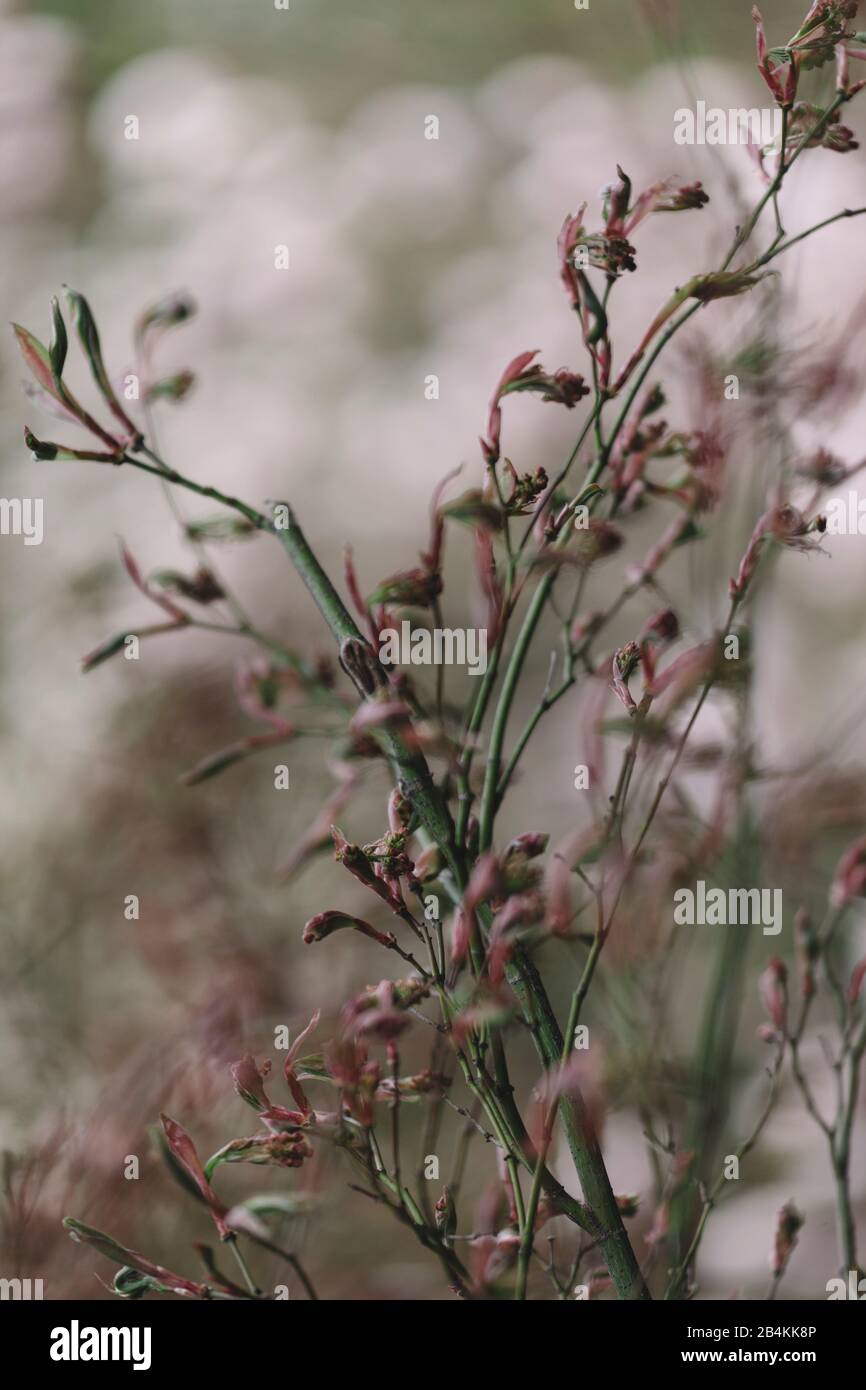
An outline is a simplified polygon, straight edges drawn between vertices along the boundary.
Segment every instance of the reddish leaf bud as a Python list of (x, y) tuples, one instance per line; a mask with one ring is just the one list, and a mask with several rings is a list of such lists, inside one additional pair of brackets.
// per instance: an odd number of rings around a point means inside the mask
[(317, 914), (306, 922), (303, 931), (303, 942), (309, 944), (324, 940), (336, 931), (343, 929), (351, 929), (369, 937), (382, 945), (390, 948), (394, 943), (395, 939), (393, 935), (380, 932), (361, 919), (336, 910), (327, 910)]
[(767, 967), (759, 979), (759, 991), (762, 1001), (772, 1023), (779, 1034), (784, 1035), (787, 1023), (787, 968), (779, 958), (774, 957), (769, 960)]
[(782, 1206), (777, 1215), (777, 1223), (770, 1255), (770, 1267), (774, 1278), (780, 1278), (785, 1271), (797, 1242), (798, 1234), (804, 1224), (804, 1219), (798, 1211), (793, 1201), (789, 1201)]

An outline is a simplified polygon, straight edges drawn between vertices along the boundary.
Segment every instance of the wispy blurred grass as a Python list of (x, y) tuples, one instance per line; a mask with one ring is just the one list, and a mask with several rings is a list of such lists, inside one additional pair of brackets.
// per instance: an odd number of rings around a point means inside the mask
[[(99, 1103), (114, 1084), (121, 1134), (105, 1146), (104, 1217), (166, 1257), (174, 1241), (185, 1269), (189, 1229), (163, 1176), (153, 1164), (152, 1202), (131, 1213), (116, 1155), (144, 1148), (144, 1129), (165, 1097), (186, 1086), (184, 1113), (194, 1118), (215, 1098), (214, 1143), (241, 1124), (225, 1070), (240, 1042), (266, 1054), (273, 1021), (299, 1021), (309, 999), (330, 1007), (381, 968), (366, 951), (315, 953), (299, 946), (300, 923), (317, 908), (354, 903), (333, 865), (324, 861), (287, 891), (268, 886), (267, 877), (327, 794), (319, 748), (292, 759), (292, 775), (306, 792), (285, 808), (250, 766), (195, 792), (177, 789), (174, 778), (198, 756), (238, 735), (239, 720), (229, 693), (234, 652), (215, 655), (190, 641), (170, 678), (159, 664), (140, 681), (126, 671), (115, 689), (116, 714), (104, 718), (113, 673), (95, 673), (80, 700), (82, 728), (67, 732), (67, 772), (76, 794), (53, 803), (54, 777), (40, 774), (34, 733), (24, 774), (33, 804), (42, 797), (44, 824), (9, 887), (6, 941), (20, 974), (1, 1099), (13, 1101), (20, 1133), (53, 1115)], [(104, 84), (135, 57), (170, 48), (223, 61), (231, 72), (267, 76), (302, 98), (304, 108), (319, 125), (340, 128), (362, 100), (406, 83), (458, 88), (471, 101), (481, 83), (518, 59), (541, 53), (576, 59), (595, 77), (626, 88), (659, 58), (671, 56), (635, 0), (590, 0), (591, 14), (576, 12), (569, 0), (293, 0), (289, 14), (274, 11), (271, 0), (59, 0), (19, 8), (69, 19), (78, 41), (76, 116), (86, 117)], [(416, 286), (465, 248), (486, 248), (488, 207), (503, 209), (521, 190), (512, 186), (488, 206), (489, 182), (476, 177), (480, 204), (437, 244), (419, 246), (394, 214), (394, 239), (361, 265), (373, 285), (356, 356), (375, 362), (380, 351), (395, 413), (405, 381), (387, 376), (408, 340), (432, 338), (429, 305)], [(13, 650), (39, 652), (68, 612), (50, 670), (67, 708), (75, 709), (75, 615), (84, 612), (91, 644), (101, 635), (98, 595), (118, 581), (111, 532), (133, 522), (114, 518), (120, 489), (89, 511), (108, 570), (92, 571), (94, 591), (61, 595), (62, 567), (36, 610), (28, 590), (29, 630)], [(130, 255), (123, 188), (104, 205), (99, 198), (111, 179), (91, 147), (88, 194), (51, 209), (52, 261), (15, 271), (36, 292), (76, 254), (97, 283), (102, 262)], [(202, 385), (187, 407), (198, 431), (206, 424), (208, 380), (236, 385), (239, 337), (250, 336), (253, 371), (272, 353), (280, 368), (267, 382), (283, 466), (283, 429), (299, 433), (297, 400), (286, 402), (284, 378), (299, 367), (287, 340), (308, 341), (310, 316), (333, 287), (324, 274), (296, 318), (286, 312), (285, 339), (234, 309), (223, 329), (227, 374), (205, 357)], [(340, 1207), (320, 1258), (347, 1298), (369, 1289), (397, 1298), (413, 1285), (406, 1272), (413, 1248), (383, 1232), (376, 1213), (358, 1198), (345, 1221)], [(756, 90), (750, 0), (690, 0), (679, 50), (687, 60), (713, 54), (733, 58)], [(558, 217), (579, 197), (592, 197), (626, 142), (623, 133), (600, 128), (590, 136), (599, 153), (591, 174), (580, 160), (568, 168), (568, 192), (555, 185)], [(423, 509), (408, 522), (396, 504), (361, 557), (370, 582), (384, 542), (400, 529), (407, 562), (424, 533)], [(402, 467), (403, 422), (399, 413), (383, 447), (388, 403), (377, 402), (351, 426), (351, 437), (376, 430), (377, 449)], [(66, 524), (80, 526), (71, 498), (93, 485), (82, 473), (54, 473), (41, 483)], [(512, 277), (534, 289), (543, 274), (556, 294), (552, 223), (544, 229), (544, 257), (515, 259)], [(572, 709), (542, 735), (537, 767), (559, 767), (575, 736)], [(468, 339), (465, 358), (447, 355), (469, 324), (452, 290), (450, 331), (438, 348), (456, 376), (478, 357), (478, 340)], [(280, 631), (293, 634), (308, 621), (304, 602), (279, 570)], [(144, 222), (142, 261), (134, 266), (135, 292), (147, 298), (168, 288), (150, 259), (151, 224)], [(348, 480), (338, 527), (323, 521), (329, 565), (337, 567), (346, 510), (353, 496), (367, 500), (358, 471)], [(794, 31), (806, 0), (768, 0), (764, 13), (777, 38)], [(321, 502), (322, 464), (291, 476), (305, 513), (315, 518)], [(502, 360), (526, 343), (509, 334), (530, 332), (522, 317), (498, 337), (503, 322), (490, 313), (484, 328)], [(123, 923), (119, 904), (133, 890), (150, 897), (147, 932)], [(170, 530), (149, 525), (137, 515), (135, 540), (154, 561)], [(544, 790), (544, 819), (572, 814), (566, 790), (551, 780)], [(385, 789), (381, 776), (366, 808), (369, 838), (380, 831)], [(530, 778), (518, 789), (518, 815), (538, 813), (539, 793)], [(449, 437), (424, 484), (427, 492), (461, 446)], [(94, 1296), (89, 1264), (77, 1259), (70, 1276), (84, 1296)], [(542, 414), (525, 450), (547, 450), (550, 415)], [(310, 179), (325, 187), (336, 165), (315, 166), (318, 147), (310, 143)], [(384, 1253), (385, 1274), (371, 1270), (364, 1254), (375, 1241)], [(316, 364), (332, 363), (328, 340), (304, 350)], [(122, 281), (116, 296), (124, 326), (135, 310)], [(250, 193), (250, 227), (269, 178), (264, 174)], [(201, 245), (219, 242), (203, 202)], [(541, 160), (528, 173), (536, 190), (553, 171)], [(46, 566), (57, 566), (57, 530), (42, 548)], [(533, 655), (539, 688), (547, 658), (544, 640)], [(21, 720), (10, 706), (8, 734), (21, 740)], [(488, 376), (473, 394), (481, 421)], [(651, 286), (658, 270), (650, 252), (645, 259)], [(314, 402), (331, 423), (332, 400)], [(506, 273), (490, 299), (506, 298)], [(98, 758), (91, 752), (94, 729), (102, 742)], [(503, 159), (491, 139), (489, 162)], [(339, 324), (341, 345), (352, 331)], [(709, 589), (719, 577), (700, 574)]]
[[(753, 52), (750, 0), (592, 0), (588, 12), (577, 11), (570, 0), (354, 0), (291, 0), (290, 11), (275, 11), (270, 0), (190, 0), (142, 4), (137, 0), (53, 0), (24, 6), (33, 12), (61, 16), (73, 21), (86, 39), (85, 78), (91, 89), (133, 57), (169, 42), (187, 43), (206, 53), (230, 55), (234, 63), (299, 83), (319, 120), (330, 111), (337, 119), (361, 97), (382, 84), (420, 81), (459, 85), (482, 80), (508, 61), (535, 52), (568, 53), (607, 81), (624, 82), (657, 59), (663, 47), (649, 17), (678, 13), (679, 51), (693, 58), (710, 55), (744, 58)], [(766, 0), (761, 8), (768, 25), (792, 34), (805, 11), (804, 0)]]

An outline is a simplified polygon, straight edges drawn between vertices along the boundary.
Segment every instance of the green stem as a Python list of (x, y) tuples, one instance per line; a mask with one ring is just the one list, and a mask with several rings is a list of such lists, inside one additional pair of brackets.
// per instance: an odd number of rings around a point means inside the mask
[(518, 1257), (517, 1277), (514, 1296), (516, 1301), (525, 1301), (529, 1266), (534, 1242), (534, 1226), (541, 1193), (543, 1172), (552, 1135), (553, 1114), (545, 1120), (543, 1140), (536, 1162), (529, 1196), (523, 1221), (520, 1247)]
[(496, 808), (496, 792), (499, 780), (504, 741), (509, 714), (527, 653), (539, 620), (554, 582), (555, 572), (551, 570), (538, 585), (526, 614), (506, 671), (492, 726), (480, 812), (479, 848), (482, 853), (491, 847)]
[[(582, 1225), (600, 1249), (620, 1299), (647, 1300), (650, 1295), (627, 1235), (595, 1132), (579, 1089), (572, 1085), (559, 1102), (559, 1112), (581, 1185), (584, 1207), (588, 1218)], [(563, 1039), (548, 997), (534, 964), (524, 952), (517, 950), (507, 969), (507, 977), (529, 1019), (536, 1047), (547, 1070), (558, 1067), (563, 1054)]]
[(829, 217), (774, 247), (754, 263), (755, 267), (763, 266), (773, 260), (796, 244), (801, 242), (815, 233), (836, 222), (848, 218), (856, 217), (866, 214), (866, 206), (853, 209), (846, 209)]
[(127, 454), (122, 461), (142, 471), (145, 471), (177, 486), (181, 486), (199, 495), (215, 501), (238, 512), (258, 529), (270, 529), (270, 523), (264, 515), (241, 501), (210, 486), (199, 484), (169, 467), (158, 467)]
[(235, 1234), (230, 1234), (225, 1241), (230, 1247), (241, 1272), (249, 1293), (257, 1299), (262, 1291), (256, 1286), (246, 1261), (241, 1251)]
[[(388, 677), (377, 656), (358, 628), (328, 576), (313, 553), (291, 508), (287, 506), (287, 524), (281, 527), (249, 505), (212, 487), (201, 485), (171, 468), (160, 468), (127, 455), (125, 462), (179, 486), (216, 501), (240, 513), (257, 528), (276, 536), (285, 549), (317, 605), (340, 648), (341, 663), (362, 696), (366, 698), (387, 689)], [(456, 851), (453, 826), (450, 815), (422, 754), (407, 747), (399, 734), (386, 727), (381, 730), (381, 738), (401, 789), (433, 836), (458, 882), (465, 882), (464, 866)]]

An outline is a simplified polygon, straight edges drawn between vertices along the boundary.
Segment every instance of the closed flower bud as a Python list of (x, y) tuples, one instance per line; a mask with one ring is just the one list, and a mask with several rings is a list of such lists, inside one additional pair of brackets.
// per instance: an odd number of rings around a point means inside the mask
[(196, 304), (187, 293), (180, 292), (172, 295), (156, 303), (143, 313), (136, 324), (135, 335), (140, 342), (153, 333), (160, 332), (185, 322), (196, 313)]
[(336, 827), (332, 827), (331, 832), (335, 846), (335, 859), (346, 867), (353, 876), (379, 896), (395, 913), (402, 914), (405, 910), (401, 895), (397, 889), (376, 873), (375, 868), (368, 855), (359, 846), (349, 844)]
[(570, 410), (583, 398), (591, 393), (582, 376), (563, 368), (558, 370), (551, 376), (540, 375), (537, 382), (532, 388), (540, 390), (544, 401), (555, 402), (565, 405)]
[(679, 635), (679, 624), (677, 616), (673, 609), (667, 607), (646, 622), (640, 634), (640, 641), (651, 640), (658, 643), (674, 641)]
[(632, 1217), (637, 1214), (640, 1206), (640, 1200), (639, 1195), (633, 1194), (620, 1194), (616, 1196), (617, 1206), (622, 1217)]
[(383, 580), (374, 592), (367, 597), (368, 606), (382, 604), (392, 604), (401, 606), (427, 608), (431, 606), (442, 590), (442, 580), (440, 574), (420, 568), (402, 572)]
[(133, 448), (140, 444), (142, 437), (138, 428), (124, 410), (113, 387), (104, 363), (96, 321), (85, 296), (64, 286), (68, 306), (73, 322), (96, 384), (107, 406), (129, 436), (129, 443)]
[(795, 915), (794, 928), (798, 957), (801, 997), (805, 1000), (814, 996), (816, 986), (813, 965), (820, 951), (819, 943), (812, 930), (811, 919), (805, 908), (800, 908)]
[(317, 914), (306, 922), (303, 931), (303, 940), (306, 945), (324, 940), (338, 930), (350, 929), (366, 936), (389, 948), (394, 944), (395, 939), (392, 934), (380, 932), (361, 919), (336, 910), (327, 910)]
[(546, 851), (550, 836), (545, 832), (526, 832), (514, 838), (508, 845), (503, 855), (503, 868), (506, 868), (506, 860), (513, 855), (520, 855), (530, 859), (540, 856)]
[(848, 986), (847, 995), (848, 1002), (853, 1006), (859, 998), (866, 972), (866, 957), (863, 957), (853, 969)]
[(672, 609), (668, 608), (658, 613), (644, 625), (638, 638), (644, 675), (647, 685), (651, 685), (654, 679), (657, 656), (659, 651), (678, 638), (680, 629), (677, 617)]
[(52, 337), (49, 349), (49, 359), (54, 380), (57, 385), (61, 379), (67, 354), (68, 344), (66, 329), (57, 298), (53, 297), (51, 301), (52, 319)]
[(636, 710), (636, 704), (628, 688), (628, 680), (635, 670), (639, 660), (639, 648), (635, 642), (631, 641), (614, 653), (611, 664), (610, 686), (630, 714)]
[(464, 523), (475, 529), (479, 528), (488, 532), (499, 532), (504, 524), (503, 514), (500, 508), (485, 498), (480, 489), (470, 489), (454, 501), (441, 508), (441, 516)]
[(636, 270), (635, 248), (625, 236), (596, 233), (580, 237), (579, 246), (585, 249), (590, 267), (600, 270), (612, 278), (617, 278), (625, 271), (632, 272)]
[(800, 465), (797, 469), (798, 473), (825, 486), (834, 486), (844, 479), (848, 470), (843, 461), (826, 449), (820, 448)]
[(774, 1278), (780, 1278), (785, 1271), (797, 1242), (798, 1234), (804, 1224), (804, 1220), (792, 1200), (782, 1206), (777, 1215), (777, 1223), (770, 1255), (770, 1267)]
[(249, 1105), (258, 1112), (269, 1109), (271, 1103), (264, 1089), (264, 1081), (270, 1072), (270, 1062), (265, 1062), (260, 1070), (251, 1054), (246, 1054), (241, 1060), (231, 1066), (230, 1070), (237, 1094)]
[(789, 122), (788, 148), (792, 151), (801, 148), (823, 148), (840, 153), (845, 153), (860, 147), (852, 131), (842, 123), (837, 113), (825, 121), (823, 108), (808, 102), (798, 102), (793, 106)]
[(759, 979), (759, 992), (766, 1011), (778, 1035), (784, 1035), (787, 1024), (787, 968), (779, 958), (773, 956)]
[(606, 229), (606, 233), (624, 232), (631, 196), (632, 182), (618, 164), (617, 167), (618, 181), (603, 190), (602, 197)]
[(866, 835), (854, 842), (839, 859), (830, 890), (830, 905), (840, 910), (854, 899), (866, 896)]
[(744, 270), (714, 272), (694, 277), (684, 288), (684, 295), (698, 300), (702, 303), (738, 296), (749, 291), (773, 272), (757, 274)]
[(624, 539), (622, 533), (609, 522), (592, 519), (587, 527), (574, 529), (573, 540), (566, 553), (582, 567), (587, 567), (616, 553), (622, 547)]
[(758, 7), (754, 6), (752, 10), (752, 17), (756, 25), (756, 41), (759, 72), (777, 103), (784, 106), (791, 106), (796, 92), (798, 72), (796, 64), (788, 54), (783, 61), (779, 60), (778, 51), (771, 55), (768, 51), (762, 15)]
[(680, 211), (698, 209), (706, 205), (709, 201), (709, 195), (704, 191), (701, 181), (664, 192), (656, 202), (655, 210), (663, 212), (676, 212)]
[(24, 432), (25, 442), (35, 461), (69, 460), (73, 459), (108, 463), (116, 465), (119, 461), (117, 454), (101, 451), (83, 450), (48, 441), (40, 441), (27, 426)]
[(145, 399), (150, 403), (157, 400), (165, 399), (177, 402), (183, 400), (190, 392), (195, 382), (195, 377), (192, 371), (185, 369), (169, 377), (158, 380), (149, 385), (145, 393)]
[(504, 500), (509, 515), (519, 516), (526, 513), (548, 486), (548, 475), (543, 467), (539, 467), (534, 474), (518, 475), (510, 461), (505, 458), (504, 469), (511, 480), (511, 490)]
[(446, 1185), (442, 1194), (435, 1204), (434, 1213), (436, 1228), (440, 1233), (446, 1245), (456, 1230), (457, 1222), (457, 1216), (456, 1207), (450, 1190)]
[(821, 550), (820, 540), (813, 537), (815, 523), (810, 521), (793, 505), (785, 503), (770, 509), (759, 519), (740, 564), (736, 578), (731, 580), (729, 588), (732, 597), (742, 598), (755, 574), (765, 541), (770, 539), (790, 549), (808, 552)]
[(162, 589), (176, 593), (185, 598), (203, 605), (218, 601), (225, 597), (223, 589), (210, 570), (201, 565), (190, 578), (174, 570), (158, 571), (151, 575), (150, 581)]
[(407, 831), (411, 823), (413, 813), (411, 804), (399, 788), (394, 787), (389, 795), (387, 811), (390, 830), (395, 833)]
[(414, 871), (412, 876), (417, 883), (422, 884), (436, 879), (442, 870), (443, 862), (442, 852), (435, 843), (431, 843), (416, 856), (414, 862)]

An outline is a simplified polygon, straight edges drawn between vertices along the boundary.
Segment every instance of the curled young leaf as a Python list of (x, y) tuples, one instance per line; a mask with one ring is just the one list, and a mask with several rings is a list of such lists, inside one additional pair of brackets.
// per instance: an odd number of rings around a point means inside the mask
[[(123, 451), (117, 440), (100, 426), (96, 420), (83, 408), (54, 371), (52, 363), (52, 355), (34, 335), (20, 325), (13, 323), (12, 327), (23, 358), (37, 385), (58, 407), (97, 437), (111, 449), (119, 462)], [(65, 341), (58, 338), (56, 324), (52, 349), (55, 362), (65, 358)]]
[(52, 323), (52, 338), (49, 350), (49, 358), (53, 379), (59, 390), (68, 348), (68, 339), (64, 320), (56, 296), (51, 299)]
[(205, 1293), (204, 1286), (186, 1279), (155, 1263), (136, 1251), (122, 1245), (109, 1235), (74, 1218), (65, 1217), (62, 1224), (75, 1242), (92, 1246), (109, 1259), (125, 1268), (130, 1268), (142, 1275), (153, 1279), (174, 1293), (201, 1296)]
[(71, 460), (72, 459), (102, 462), (117, 465), (119, 461), (115, 454), (107, 452), (75, 449), (49, 441), (43, 441), (37, 438), (26, 425), (24, 431), (25, 442), (35, 461)]
[(86, 356), (95, 382), (108, 408), (128, 433), (133, 447), (141, 443), (141, 432), (124, 410), (117, 397), (105, 367), (98, 330), (90, 306), (83, 295), (64, 286), (66, 297), (73, 323)]
[(187, 321), (196, 313), (196, 305), (190, 296), (182, 291), (157, 302), (142, 313), (135, 326), (135, 339), (141, 345), (152, 334), (157, 334)]
[(286, 725), (281, 728), (268, 733), (250, 735), (215, 753), (208, 755), (179, 777), (179, 781), (182, 785), (193, 786), (218, 775), (228, 768), (261, 750), (274, 747), (290, 741), (294, 734), (293, 727)]
[(497, 506), (483, 498), (480, 489), (471, 489), (441, 509), (441, 516), (493, 532), (501, 531), (503, 524), (503, 514)]
[(145, 398), (149, 403), (161, 399), (165, 399), (179, 402), (186, 398), (195, 383), (195, 375), (188, 369), (151, 383), (146, 389)]
[(160, 1118), (171, 1154), (195, 1185), (209, 1209), (221, 1239), (226, 1239), (230, 1233), (225, 1219), (226, 1209), (210, 1186), (192, 1140), (183, 1127), (169, 1116), (162, 1114)]
[(241, 539), (260, 534), (252, 522), (242, 517), (227, 514), (192, 522), (188, 522), (185, 527), (186, 535), (193, 540), (217, 541)]
[(327, 910), (317, 914), (306, 922), (303, 932), (303, 940), (305, 944), (311, 944), (325, 939), (336, 931), (344, 929), (350, 929), (358, 932), (389, 948), (394, 944), (395, 939), (392, 934), (380, 932), (363, 920), (337, 910)]
[(12, 328), (25, 363), (39, 386), (58, 402), (62, 403), (62, 399), (55, 381), (49, 352), (39, 340), (23, 326), (13, 323)]

